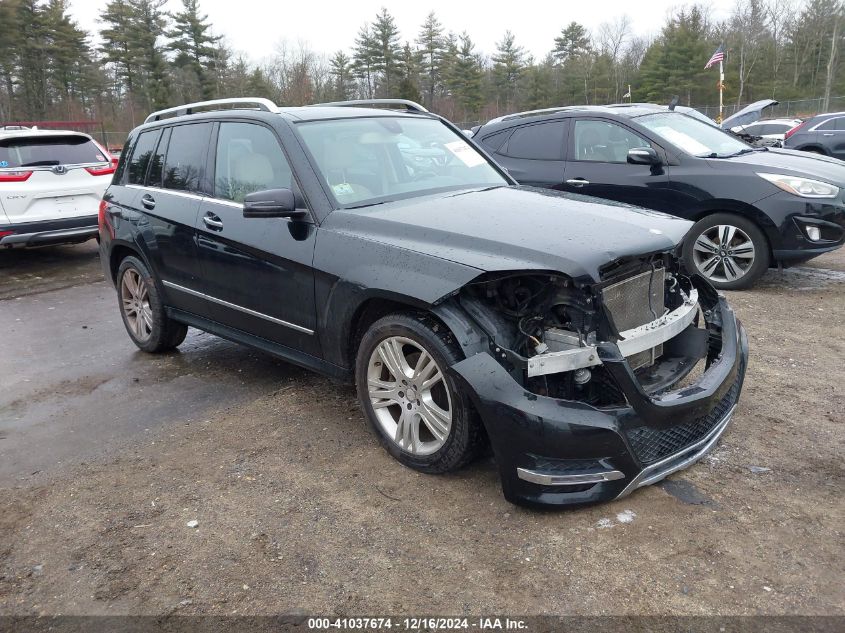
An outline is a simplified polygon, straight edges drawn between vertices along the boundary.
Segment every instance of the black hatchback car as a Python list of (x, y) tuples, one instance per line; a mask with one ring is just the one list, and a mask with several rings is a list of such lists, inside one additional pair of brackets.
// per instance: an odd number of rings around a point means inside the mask
[(132, 342), (146, 352), (162, 352), (180, 345), (190, 325), (356, 385), (362, 410), (387, 450), (403, 464), (427, 473), (443, 473), (466, 463), (489, 441), (497, 461), (506, 497), (514, 502), (558, 505), (594, 502), (619, 497), (693, 463), (714, 445), (729, 423), (740, 394), (748, 355), (745, 333), (726, 302), (703, 277), (685, 273), (675, 253), (691, 223), (668, 215), (519, 185), (456, 128), (414, 103), (398, 102), (406, 111), (340, 106), (279, 108), (264, 99), (238, 99), (191, 105), (156, 113), (131, 134), (99, 213), (103, 270), (117, 288), (120, 313)]
[(840, 247), (845, 239), (845, 162), (791, 150), (754, 147), (712, 125), (664, 107), (636, 104), (630, 105), (571, 107), (514, 114), (493, 120), (476, 131), (474, 137), (520, 183), (605, 198), (670, 213), (696, 222), (682, 251), (688, 269), (704, 275), (717, 289), (746, 289), (772, 265), (800, 262)]

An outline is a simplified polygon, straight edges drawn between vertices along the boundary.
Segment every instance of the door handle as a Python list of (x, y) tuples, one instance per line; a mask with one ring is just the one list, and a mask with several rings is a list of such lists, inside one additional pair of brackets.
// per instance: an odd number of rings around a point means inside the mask
[(575, 178), (566, 180), (566, 184), (577, 187), (580, 187), (585, 185), (589, 185), (590, 183), (589, 181), (582, 178)]
[(144, 194), (141, 199), (142, 206), (147, 209), (150, 210), (154, 209), (156, 204), (154, 198), (149, 194)]
[(203, 217), (203, 222), (209, 229), (214, 230), (222, 230), (223, 226), (223, 222), (220, 218), (213, 214), (209, 213)]
[(827, 137), (835, 135), (832, 133), (823, 133), (823, 136)]

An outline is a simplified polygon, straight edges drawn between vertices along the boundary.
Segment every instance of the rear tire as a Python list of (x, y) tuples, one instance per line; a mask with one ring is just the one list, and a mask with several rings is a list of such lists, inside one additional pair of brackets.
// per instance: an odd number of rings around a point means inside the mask
[(172, 320), (167, 315), (155, 283), (149, 271), (141, 260), (133, 256), (127, 256), (120, 264), (117, 274), (118, 300), (122, 318), (128, 334), (137, 347), (146, 352), (157, 353), (176, 349), (184, 340), (187, 333), (187, 326)]
[(374, 323), (363, 335), (359, 343), (356, 361), (356, 385), (362, 409), (386, 450), (402, 464), (424, 473), (442, 473), (457, 469), (474, 458), (483, 444), (482, 427), (467, 397), (459, 391), (446, 369), (464, 357), (449, 329), (428, 315), (396, 313), (384, 317)]
[(686, 268), (707, 278), (716, 288), (726, 290), (738, 290), (748, 288), (762, 276), (769, 267), (770, 259), (769, 244), (761, 229), (749, 219), (728, 213), (717, 213), (703, 218), (694, 225), (688, 234), (683, 246), (683, 257)]

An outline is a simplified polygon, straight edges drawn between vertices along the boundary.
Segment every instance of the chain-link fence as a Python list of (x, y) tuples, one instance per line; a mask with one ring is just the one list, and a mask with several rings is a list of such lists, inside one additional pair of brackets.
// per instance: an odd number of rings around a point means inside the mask
[[(776, 105), (766, 109), (763, 114), (767, 118), (808, 118), (825, 111), (830, 112), (845, 111), (845, 96), (830, 97), (828, 108), (823, 108), (824, 102), (823, 97), (806, 99), (781, 101)], [(705, 106), (693, 106), (708, 117), (715, 119), (719, 113), (719, 105), (707, 105)], [(725, 119), (748, 105), (744, 104), (738, 106), (734, 104), (725, 104), (723, 112)]]

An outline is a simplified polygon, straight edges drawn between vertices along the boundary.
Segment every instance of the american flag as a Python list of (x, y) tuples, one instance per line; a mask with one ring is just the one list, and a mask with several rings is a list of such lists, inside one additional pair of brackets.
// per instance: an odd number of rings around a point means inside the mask
[(713, 54), (710, 59), (705, 66), (704, 69), (708, 69), (718, 62), (722, 62), (725, 58), (725, 52), (723, 46), (724, 45), (720, 45)]

